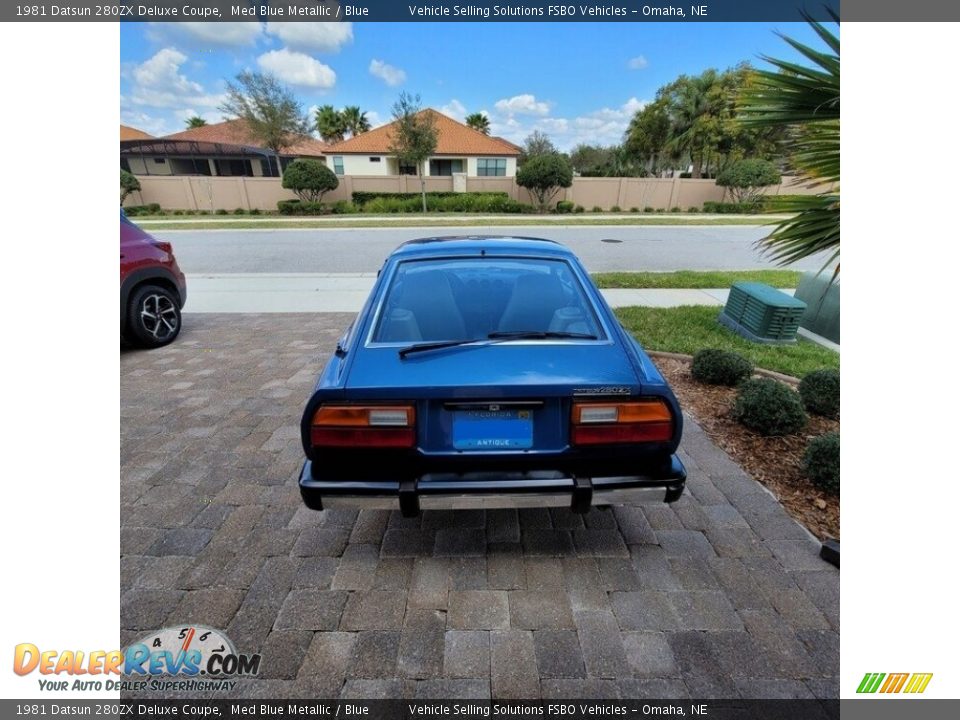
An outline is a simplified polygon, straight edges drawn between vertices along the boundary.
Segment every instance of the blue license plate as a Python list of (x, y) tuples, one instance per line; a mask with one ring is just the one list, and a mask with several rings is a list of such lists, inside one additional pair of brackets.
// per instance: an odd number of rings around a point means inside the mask
[(454, 412), (453, 423), (453, 445), (456, 450), (505, 450), (528, 449), (533, 446), (533, 427), (532, 410), (467, 410)]

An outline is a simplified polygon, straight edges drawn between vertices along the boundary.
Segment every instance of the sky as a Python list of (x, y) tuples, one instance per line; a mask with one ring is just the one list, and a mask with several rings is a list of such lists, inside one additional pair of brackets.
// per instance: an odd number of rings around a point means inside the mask
[(492, 133), (519, 144), (535, 129), (547, 134), (558, 148), (567, 151), (579, 143), (618, 144), (633, 113), (655, 97), (657, 89), (682, 74), (697, 74), (708, 68), (724, 69), (746, 61), (762, 67), (761, 55), (795, 59), (797, 55), (776, 35), (777, 31), (816, 46), (815, 34), (806, 25), (795, 23), (346, 23), (121, 23), (120, 94), (121, 122), (157, 136), (181, 131), (190, 116), (199, 115), (211, 123), (225, 119), (218, 108), (223, 102), (226, 83), (243, 70), (270, 72), (292, 88), (308, 113), (320, 105), (360, 105), (374, 126), (390, 121), (392, 107), (401, 91), (420, 95), (422, 104), (461, 120), (467, 113), (479, 111), (489, 116)]

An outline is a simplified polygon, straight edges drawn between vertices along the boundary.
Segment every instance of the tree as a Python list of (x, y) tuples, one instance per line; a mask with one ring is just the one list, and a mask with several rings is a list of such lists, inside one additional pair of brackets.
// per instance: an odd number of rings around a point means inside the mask
[(749, 157), (773, 160), (777, 155), (783, 128), (772, 126), (748, 126), (739, 118), (739, 103), (744, 88), (750, 83), (754, 70), (746, 63), (721, 72), (711, 68), (696, 76), (682, 76), (659, 89), (654, 100), (636, 113), (629, 124), (624, 143), (629, 153), (655, 174), (667, 169), (681, 169), (691, 166), (691, 177), (713, 176), (731, 163)]
[(716, 180), (716, 185), (727, 188), (737, 203), (754, 202), (759, 198), (761, 190), (766, 186), (778, 184), (781, 179), (781, 174), (775, 165), (770, 161), (759, 159), (748, 159), (734, 162), (718, 174)]
[(284, 171), (282, 179), (282, 187), (293, 190), (303, 202), (320, 202), (326, 192), (336, 189), (339, 184), (337, 176), (322, 162), (318, 160), (300, 158), (289, 164)]
[(465, 124), (470, 127), (481, 132), (486, 135), (490, 135), (490, 125), (489, 118), (484, 114), (480, 112), (475, 112), (466, 116), (465, 120)]
[(309, 126), (301, 105), (291, 91), (272, 75), (255, 72), (243, 71), (237, 75), (236, 82), (227, 82), (227, 98), (219, 109), (226, 115), (244, 120), (252, 136), (273, 152), (276, 158), (277, 174), (281, 176), (280, 151), (308, 133)]
[(525, 139), (520, 158), (521, 163), (535, 157), (547, 155), (558, 154), (558, 150), (552, 143), (547, 135), (539, 130), (535, 130)]
[(357, 106), (346, 106), (341, 113), (342, 122), (344, 130), (350, 133), (351, 137), (361, 134), (370, 130), (371, 125), (364, 112)]
[(659, 98), (645, 106), (635, 114), (631, 121), (626, 134), (624, 145), (631, 154), (643, 160), (651, 173), (656, 174), (660, 172), (663, 156), (667, 150), (667, 144), (670, 137), (671, 124), (666, 102), (663, 98)]
[(192, 116), (186, 120), (186, 128), (191, 129), (202, 127), (208, 125), (207, 121), (203, 118), (199, 116)]
[(315, 113), (315, 120), (316, 128), (323, 141), (329, 143), (335, 143), (343, 140), (347, 129), (344, 116), (331, 105), (325, 105), (318, 108)]
[(127, 198), (132, 192), (142, 190), (138, 179), (129, 171), (122, 169), (120, 171), (120, 203), (121, 207)]
[[(779, 202), (777, 209), (796, 213), (793, 217), (779, 222), (772, 233), (760, 241), (760, 247), (782, 266), (822, 252), (830, 253), (824, 268), (835, 262), (834, 277), (839, 273), (840, 236), (840, 38), (805, 12), (804, 17), (826, 47), (820, 51), (781, 34), (782, 39), (808, 61), (810, 66), (763, 56), (776, 70), (758, 70), (743, 95), (743, 123), (752, 127), (788, 126), (789, 130), (788, 149), (790, 167), (811, 187), (829, 186), (820, 193)], [(832, 18), (839, 25), (839, 17), (831, 11)]]
[(597, 176), (601, 168), (608, 162), (610, 154), (610, 149), (601, 146), (597, 146), (581, 143), (574, 147), (570, 154), (570, 161), (575, 171), (584, 176)]
[(391, 137), (390, 152), (397, 157), (399, 165), (415, 165), (421, 188), (423, 211), (427, 211), (425, 183), (423, 172), (423, 165), (436, 150), (438, 139), (438, 133), (432, 111), (421, 111), (420, 96), (402, 92), (393, 107), (394, 127)]
[(545, 212), (552, 200), (561, 188), (567, 188), (572, 185), (573, 177), (573, 169), (568, 159), (564, 156), (557, 153), (543, 155), (538, 155), (527, 160), (517, 172), (516, 181), (518, 185), (527, 189), (535, 199), (540, 212)]

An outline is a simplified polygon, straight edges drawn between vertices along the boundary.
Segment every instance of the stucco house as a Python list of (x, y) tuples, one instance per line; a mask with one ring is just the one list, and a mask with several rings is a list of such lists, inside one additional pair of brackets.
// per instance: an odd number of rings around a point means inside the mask
[[(190, 129), (155, 139), (142, 132), (143, 137), (132, 136), (121, 125), (120, 159), (121, 167), (137, 175), (180, 175), (278, 177), (276, 155), (252, 136), (244, 120), (237, 119)], [(323, 159), (326, 144), (309, 136), (291, 138), (291, 143), (280, 152), (281, 169), (297, 158), (305, 157)]]
[[(423, 172), (425, 176), (448, 176), (463, 174), (469, 177), (514, 177), (521, 148), (499, 137), (491, 137), (430, 108), (420, 111), (432, 115), (438, 132), (437, 152), (424, 164)], [(375, 176), (417, 174), (414, 166), (402, 166), (390, 150), (395, 122), (378, 127), (349, 139), (326, 146), (327, 165), (338, 175)]]

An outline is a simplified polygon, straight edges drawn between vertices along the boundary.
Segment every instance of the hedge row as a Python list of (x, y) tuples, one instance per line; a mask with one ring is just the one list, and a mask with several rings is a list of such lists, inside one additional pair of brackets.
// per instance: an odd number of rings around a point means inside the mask
[[(381, 199), (387, 199), (408, 200), (414, 198), (421, 199), (421, 193), (400, 193), (356, 191), (351, 194), (352, 200), (354, 204), (361, 207), (374, 200)], [(458, 193), (450, 191), (432, 191), (426, 193), (428, 202), (432, 199), (442, 199), (456, 197), (486, 197), (509, 198), (508, 193), (499, 191)]]

